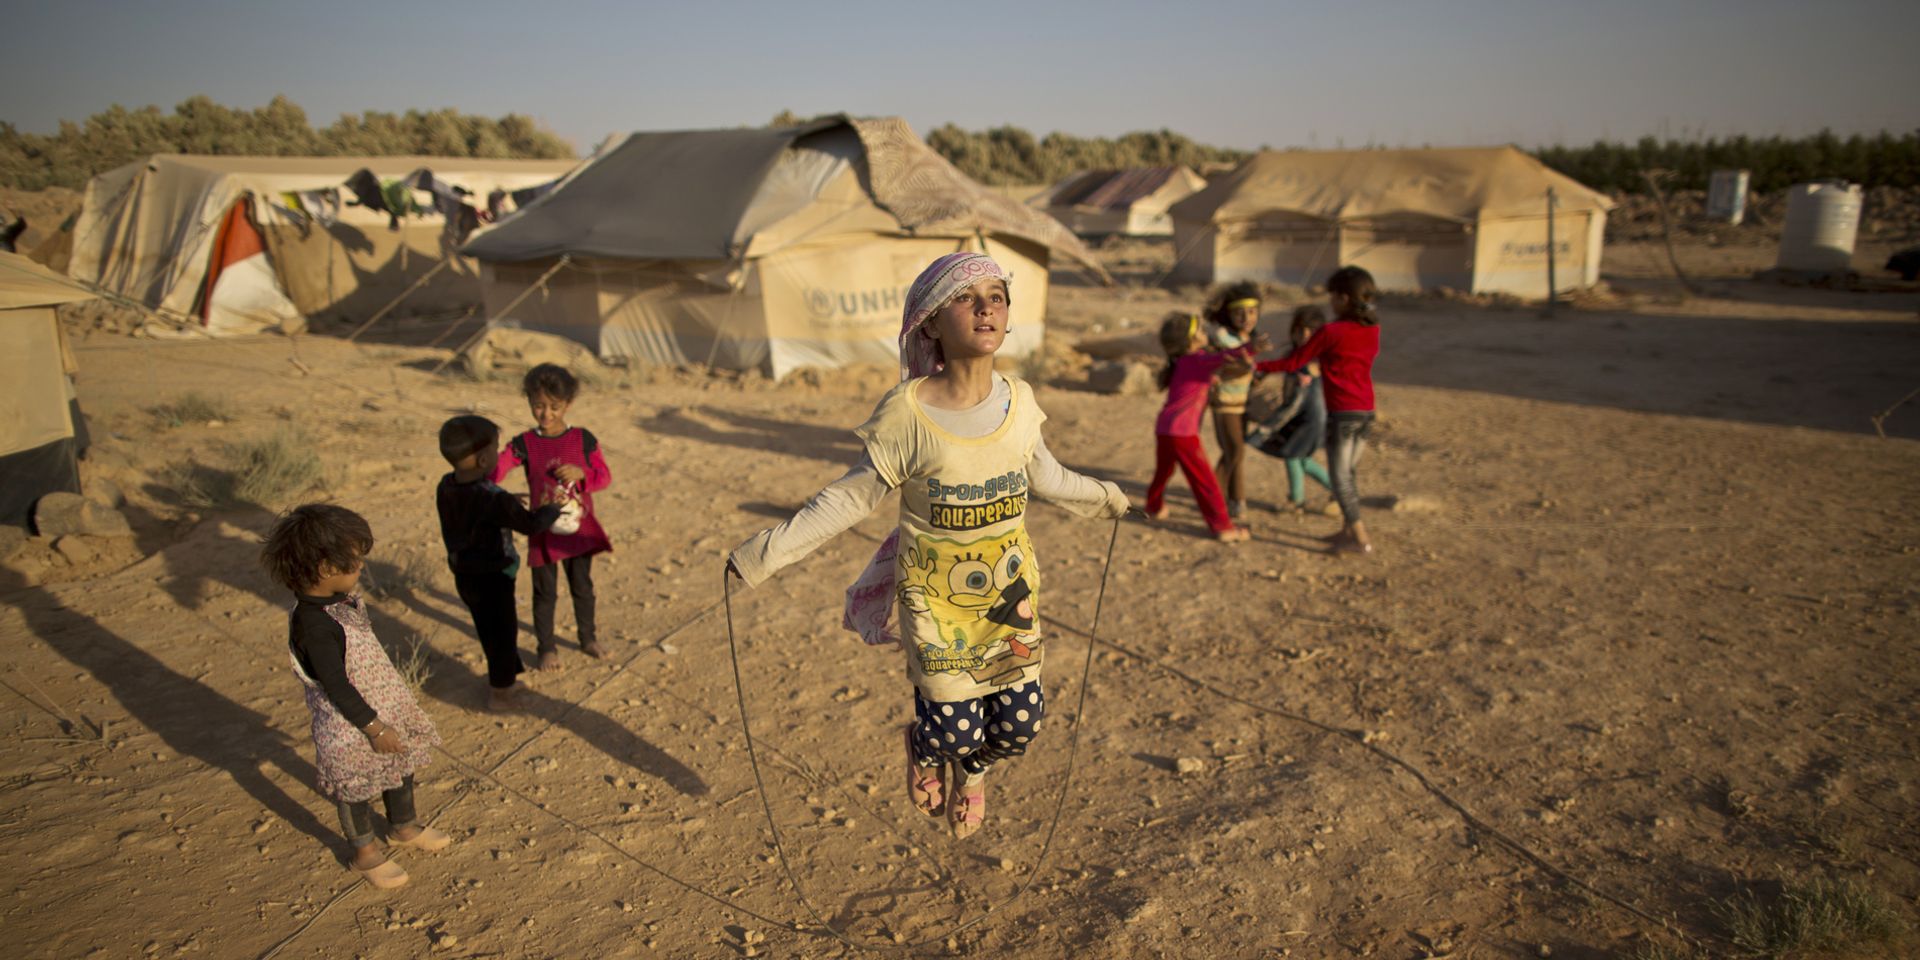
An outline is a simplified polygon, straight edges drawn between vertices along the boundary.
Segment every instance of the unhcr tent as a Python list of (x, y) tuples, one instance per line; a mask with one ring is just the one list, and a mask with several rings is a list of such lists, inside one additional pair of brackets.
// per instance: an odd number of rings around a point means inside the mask
[(89, 182), (73, 235), (69, 274), (220, 333), (247, 333), (325, 315), (355, 320), (375, 311), (446, 260), (454, 259), (406, 302), (417, 313), (478, 303), (477, 273), (454, 255), (459, 235), (435, 208), (432, 192), (405, 188), (395, 195), (412, 202), (404, 218), (358, 204), (347, 182), (359, 172), (377, 187), (429, 173), (432, 181), (466, 189), (469, 201), (483, 209), (491, 192), (529, 188), (561, 178), (577, 162), (414, 157), (259, 157), (157, 155), (99, 175)]
[(1134, 236), (1170, 235), (1174, 226), (1168, 208), (1205, 187), (1206, 181), (1184, 166), (1163, 166), (1119, 170), (1109, 169), (1087, 171), (1064, 180), (1034, 202), (1079, 236), (1129, 235)]
[(565, 336), (590, 346), (601, 356), (661, 364), (696, 362), (734, 369), (766, 369), (777, 378), (798, 367), (897, 362), (896, 340), (905, 290), (927, 262), (960, 249), (985, 250), (1015, 274), (1007, 355), (1022, 356), (1040, 345), (1051, 256), (1064, 252), (1104, 276), (1079, 241), (1054, 220), (968, 180), (931, 150), (899, 119), (857, 120), (840, 117), (791, 128), (635, 133), (607, 146), (557, 189), (469, 242), (463, 252), (481, 261), (487, 307), (492, 321)]
[(53, 308), (59, 304), (93, 299), (95, 295), (23, 256), (0, 251), (0, 523), (27, 527), (34, 503), (49, 492), (81, 490), (76, 461), (78, 454), (70, 379), (76, 367)]
[(1340, 265), (1356, 264), (1369, 270), (1383, 289), (1412, 291), (1447, 287), (1476, 293), (1503, 292), (1536, 299), (1547, 296), (1548, 195), (1554, 196), (1555, 285), (1562, 291), (1598, 282), (1608, 198), (1551, 169), (1514, 147), (1489, 148), (1315, 152), (1262, 152), (1173, 208), (1177, 278), (1196, 284), (1248, 280), (1315, 285)]

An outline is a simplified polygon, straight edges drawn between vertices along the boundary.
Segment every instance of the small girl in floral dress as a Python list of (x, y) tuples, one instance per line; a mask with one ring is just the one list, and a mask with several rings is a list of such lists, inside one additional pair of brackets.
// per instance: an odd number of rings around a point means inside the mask
[(349, 866), (379, 889), (404, 886), (409, 875), (376, 845), (370, 802), (376, 794), (383, 798), (388, 822), (387, 845), (436, 852), (452, 842), (445, 832), (417, 823), (414, 802), (414, 771), (426, 765), (441, 739), (373, 633), (363, 601), (352, 592), (374, 541), (368, 523), (355, 512), (329, 503), (298, 506), (278, 520), (268, 537), (260, 559), (273, 578), (294, 593), (296, 603), (290, 612), (289, 649), (312, 719), (319, 792), (338, 803), (343, 830), (354, 850)]

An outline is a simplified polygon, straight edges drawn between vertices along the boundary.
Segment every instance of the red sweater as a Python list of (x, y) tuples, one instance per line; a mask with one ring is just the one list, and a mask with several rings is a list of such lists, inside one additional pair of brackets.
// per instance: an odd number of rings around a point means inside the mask
[(1324, 396), (1329, 412), (1373, 411), (1376, 407), (1370, 370), (1379, 352), (1379, 326), (1338, 319), (1324, 326), (1304, 344), (1285, 357), (1259, 363), (1256, 368), (1263, 372), (1291, 372), (1301, 370), (1316, 359), (1320, 363)]

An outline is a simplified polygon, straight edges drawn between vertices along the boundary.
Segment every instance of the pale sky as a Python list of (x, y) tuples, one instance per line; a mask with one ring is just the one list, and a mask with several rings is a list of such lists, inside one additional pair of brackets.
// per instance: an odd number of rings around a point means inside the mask
[(254, 107), (285, 93), (320, 127), (344, 112), (450, 107), (487, 116), (528, 113), (585, 151), (609, 132), (759, 125), (781, 110), (903, 116), (921, 133), (948, 121), (972, 130), (1003, 124), (1096, 137), (1161, 127), (1221, 146), (1572, 144), (1653, 136), (1802, 135), (1828, 126), (1840, 134), (1920, 129), (1920, 16), (1899, 0), (1586, 0), (1292, 3), (1000, 2), (952, 3), (537, 2), (194, 0), (22, 0), (6, 13), (0, 117), (27, 132), (53, 132), (61, 119), (80, 120), (111, 105), (171, 107), (198, 92), (230, 106)]

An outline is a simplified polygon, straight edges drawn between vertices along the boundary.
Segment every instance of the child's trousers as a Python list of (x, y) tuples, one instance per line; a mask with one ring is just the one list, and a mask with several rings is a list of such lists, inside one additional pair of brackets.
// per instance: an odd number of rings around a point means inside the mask
[[(356, 847), (368, 846), (375, 838), (370, 800), (353, 803), (337, 801), (343, 830), (351, 844)], [(399, 787), (383, 792), (382, 796), (390, 829), (412, 825), (416, 818), (414, 799), (414, 778), (408, 775)]]
[(524, 668), (517, 647), (518, 622), (515, 595), (515, 578), (501, 574), (455, 574), (455, 582), (457, 594), (468, 609), (486, 660), (489, 685), (496, 689), (511, 687)]
[(554, 626), (559, 568), (564, 568), (573, 606), (578, 644), (584, 646), (595, 642), (595, 597), (591, 576), (592, 554), (530, 568), (533, 597), (534, 624), (538, 649), (542, 651), (553, 649), (555, 645)]
[(1310, 477), (1320, 484), (1323, 488), (1332, 489), (1329, 474), (1312, 457), (1288, 458), (1284, 461), (1288, 477), (1289, 501), (1297, 505), (1305, 503), (1305, 478)]
[(998, 761), (1023, 754), (1029, 744), (1038, 734), (1044, 709), (1044, 698), (1040, 680), (981, 697), (949, 702), (928, 701), (916, 688), (915, 697), (916, 722), (910, 739), (915, 760), (926, 767), (952, 761), (970, 775), (979, 774)]
[(1350, 525), (1361, 520), (1361, 507), (1355, 470), (1365, 448), (1365, 439), (1375, 419), (1373, 411), (1339, 411), (1331, 414), (1326, 449), (1332, 489), (1346, 523)]
[(1158, 435), (1156, 439), (1156, 470), (1148, 491), (1146, 509), (1149, 514), (1156, 513), (1163, 507), (1165, 490), (1177, 463), (1184, 474), (1208, 526), (1217, 533), (1233, 529), (1233, 524), (1227, 513), (1223, 498), (1198, 436), (1181, 437)]

